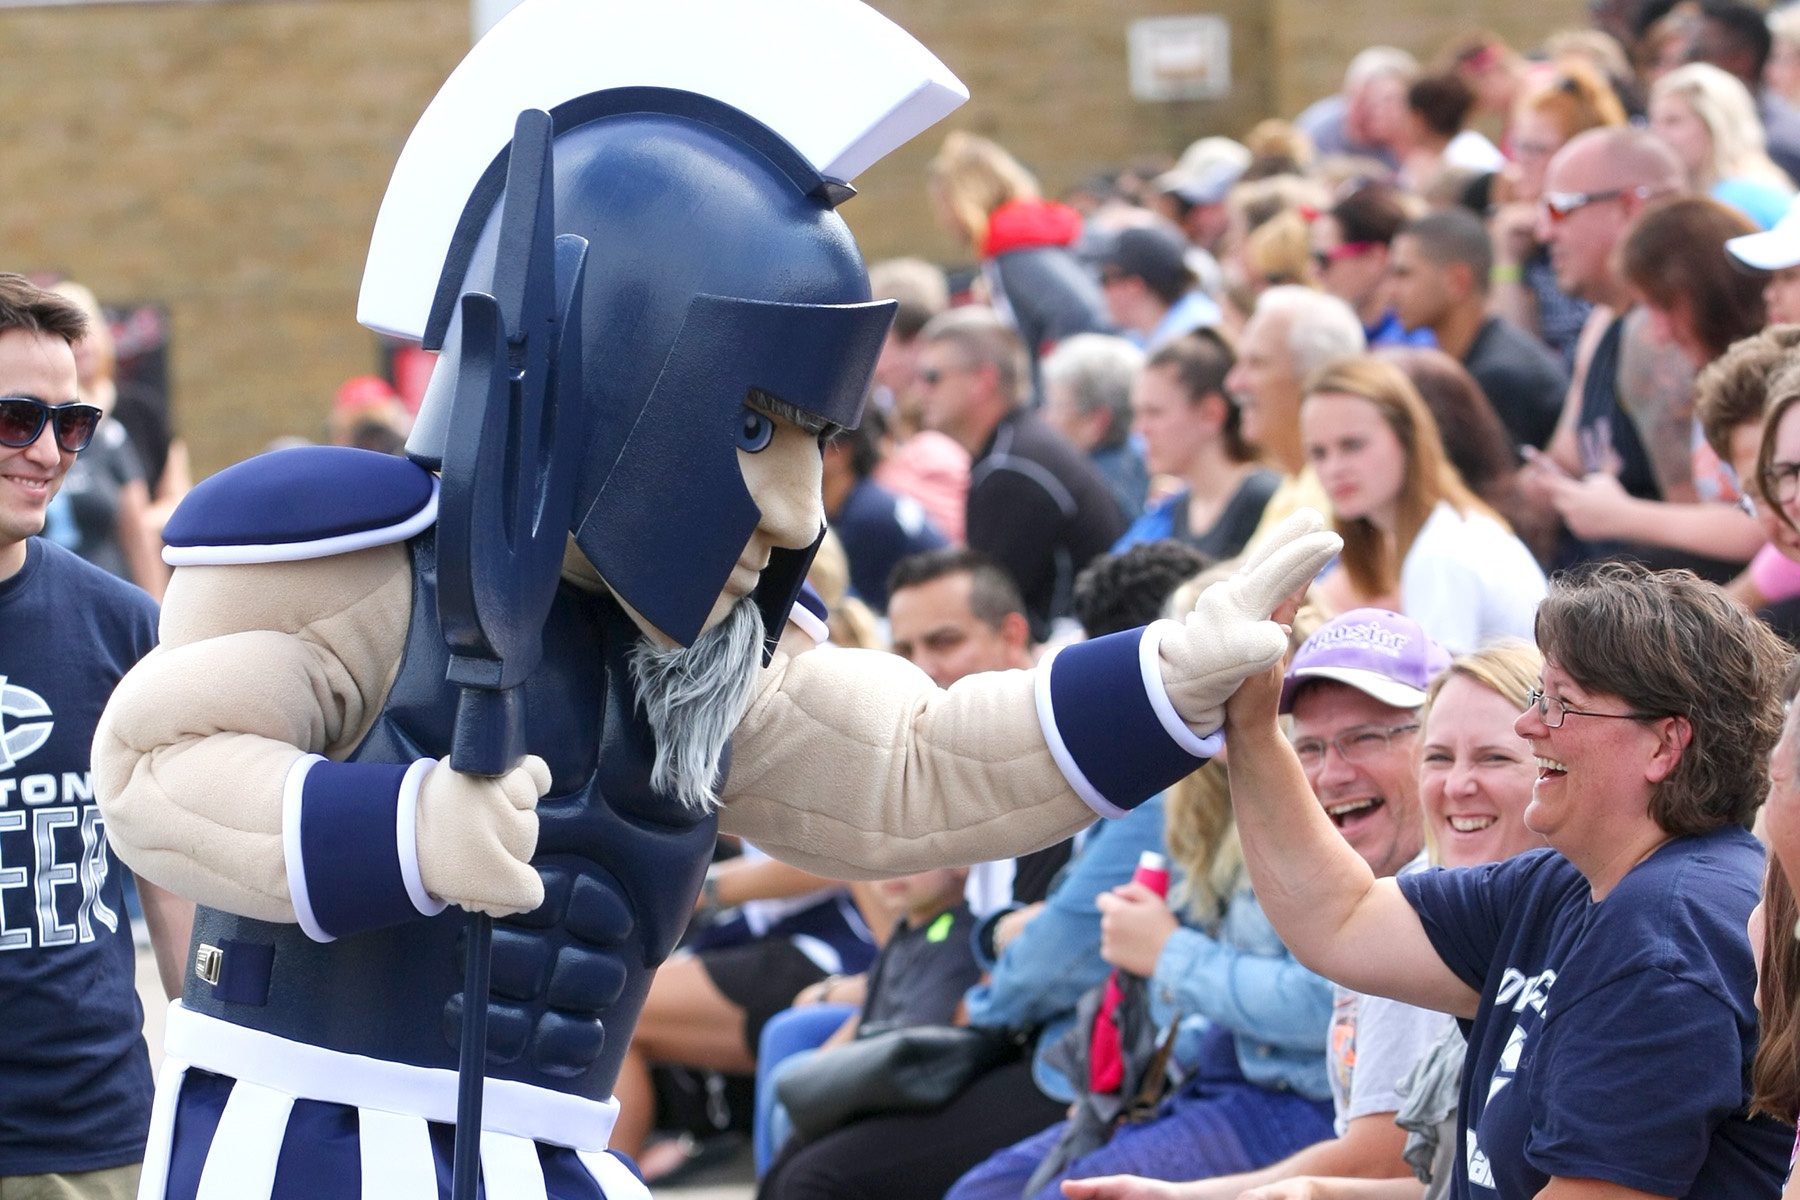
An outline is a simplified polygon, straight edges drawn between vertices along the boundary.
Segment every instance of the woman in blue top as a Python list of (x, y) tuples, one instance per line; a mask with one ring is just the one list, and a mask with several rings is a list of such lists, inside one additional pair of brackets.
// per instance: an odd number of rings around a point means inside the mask
[(1542, 680), (1515, 729), (1531, 743), (1539, 769), (1525, 820), (1551, 847), (1483, 867), (1376, 880), (1320, 810), (1277, 723), (1278, 675), (1248, 682), (1229, 703), (1226, 723), (1236, 814), (1247, 863), (1270, 919), (1300, 960), (1348, 987), (1446, 1011), (1470, 1023), (1453, 1196), (1510, 1200), (1626, 1200), (1636, 1197), (1777, 1197), (1785, 1170), (1793, 1127), (1748, 1114), (1747, 1079), (1757, 1040), (1753, 963), (1744, 925), (1758, 897), (1763, 851), (1748, 829), (1768, 788), (1768, 756), (1782, 724), (1778, 690), (1788, 650), (1748, 612), (1693, 575), (1610, 562), (1558, 577), (1536, 617)]
[(1280, 476), (1261, 463), (1258, 450), (1241, 433), (1239, 408), (1225, 396), (1224, 381), (1235, 359), (1219, 335), (1203, 329), (1171, 341), (1150, 358), (1132, 388), (1133, 428), (1145, 445), (1145, 463), (1153, 475), (1176, 477), (1184, 486), (1177, 492), (1148, 506), (1113, 547), (1116, 554), (1132, 546), (1167, 538), (1179, 540), (1215, 562), (1238, 556), (1259, 524), (1268, 501), (1280, 483)]
[(1765, 136), (1754, 98), (1738, 78), (1711, 63), (1693, 62), (1677, 68), (1658, 79), (1649, 97), (1650, 130), (1675, 150), (1686, 168), (1694, 189), (1742, 212), (1764, 230), (1772, 227), (1784, 214), (1795, 193), (1794, 184), (1766, 152)]
[[(1034, 1197), (1056, 1200), (1061, 1178), (1123, 1171), (1163, 1178), (1232, 1174), (1266, 1165), (1334, 1134), (1324, 1056), (1332, 1009), (1331, 985), (1295, 962), (1274, 932), (1249, 888), (1231, 819), (1227, 775), (1220, 759), (1170, 789), (1166, 838), (1185, 876), (1174, 898), (1184, 907), (1181, 918), (1150, 889), (1134, 882), (1097, 897), (1102, 915), (1102, 953), (1111, 964), (1147, 978), (1152, 1017), (1161, 1029), (1180, 1021), (1173, 1061), (1184, 1082), (1148, 1122), (1122, 1124), (1105, 1145), (1066, 1164)], [(945, 1200), (1014, 1200), (1064, 1132), (1060, 1123), (993, 1156), (959, 1180)]]

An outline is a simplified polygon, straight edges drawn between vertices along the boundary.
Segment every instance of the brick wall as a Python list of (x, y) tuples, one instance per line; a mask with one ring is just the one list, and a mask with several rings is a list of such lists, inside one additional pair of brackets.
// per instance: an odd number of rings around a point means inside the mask
[(375, 367), (373, 337), (354, 323), (354, 301), (367, 240), (391, 167), (416, 116), (468, 47), (468, 10), (463, 0), (330, 0), (326, 2), (107, 5), (0, 11), (0, 141), (7, 169), (0, 191), (0, 262), (10, 269), (63, 271), (91, 285), (105, 301), (159, 300), (170, 306), (175, 414), (202, 474), (254, 452), (280, 433), (317, 435), (334, 389), (346, 376)]
[[(243, 0), (203, 4), (149, 3), (0, 10), (0, 141), (7, 170), (0, 191), (0, 267), (68, 272), (111, 302), (161, 300), (172, 310), (175, 413), (202, 475), (256, 451), (277, 434), (316, 435), (336, 384), (375, 365), (374, 338), (354, 323), (355, 295), (369, 232), (388, 174), (413, 121), (468, 46), (468, 0)], [(1209, 0), (1199, 7), (1171, 0), (875, 0), (877, 6), (936, 50), (976, 96), (951, 122), (995, 136), (1037, 169), (1052, 192), (1139, 152), (1173, 152), (1207, 132), (1240, 133), (1263, 114), (1291, 111), (1335, 88), (1348, 57), (1363, 45), (1389, 39), (1425, 54), (1458, 29), (1485, 23), (1525, 44), (1580, 16), (1581, 0), (1554, 0), (1527, 8), (1494, 0)], [(1232, 21), (1234, 93), (1219, 101), (1144, 105), (1128, 95), (1124, 30), (1131, 17), (1216, 12)], [(933, 225), (923, 194), (923, 166), (942, 139), (935, 130), (866, 174), (844, 212), (871, 258), (914, 251), (954, 262), (965, 254)]]

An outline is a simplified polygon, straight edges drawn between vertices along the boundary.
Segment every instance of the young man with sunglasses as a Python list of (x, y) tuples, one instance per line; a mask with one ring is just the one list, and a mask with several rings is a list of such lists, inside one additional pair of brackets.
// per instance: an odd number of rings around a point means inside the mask
[[(8, 1016), (0, 1035), (0, 1193), (120, 1199), (134, 1193), (148, 1127), (152, 1082), (135, 982), (135, 946), (124, 903), (122, 869), (106, 841), (104, 823), (94, 801), (89, 756), (95, 723), (117, 680), (155, 643), (157, 610), (149, 596), (38, 536), (48, 504), (101, 420), (100, 410), (78, 402), (73, 344), (88, 324), (80, 308), (14, 274), (0, 274), (0, 629), (0, 887), (0, 978)], [(138, 883), (165, 987), (172, 997), (179, 987), (192, 906), (143, 881)]]

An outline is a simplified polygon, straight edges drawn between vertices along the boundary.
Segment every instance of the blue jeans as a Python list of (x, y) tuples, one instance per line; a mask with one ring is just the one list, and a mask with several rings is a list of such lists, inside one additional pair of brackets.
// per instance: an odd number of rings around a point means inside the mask
[(758, 1045), (753, 1136), (756, 1172), (761, 1178), (775, 1154), (792, 1133), (792, 1126), (776, 1095), (779, 1067), (791, 1060), (796, 1064), (804, 1061), (851, 1016), (859, 1010), (856, 1005), (826, 1003), (787, 1009), (773, 1017), (764, 1027)]

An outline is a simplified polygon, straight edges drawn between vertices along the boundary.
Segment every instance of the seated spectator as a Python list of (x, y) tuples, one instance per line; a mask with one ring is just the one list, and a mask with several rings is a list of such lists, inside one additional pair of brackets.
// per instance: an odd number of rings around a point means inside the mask
[(1685, 50), (1689, 61), (1707, 62), (1734, 75), (1756, 99), (1757, 114), (1763, 127), (1769, 155), (1791, 179), (1800, 179), (1800, 112), (1764, 86), (1764, 72), (1772, 47), (1772, 38), (1762, 9), (1739, 0), (1700, 0), (1698, 20)]
[(1083, 332), (1104, 332), (1110, 329), (1104, 296), (1071, 249), (1083, 230), (1080, 214), (1068, 206), (1045, 200), (1034, 175), (996, 142), (964, 130), (951, 131), (930, 167), (928, 192), (941, 223), (979, 255), (991, 304), (1018, 336), (1029, 360), (1028, 393), (1037, 394), (1037, 364), (1061, 339)]
[(328, 432), (333, 445), (351, 445), (354, 432), (359, 425), (369, 422), (376, 422), (386, 426), (402, 440), (411, 429), (411, 418), (400, 395), (388, 381), (378, 376), (362, 375), (347, 379), (337, 390), (328, 419)]
[(1775, 8), (1767, 14), (1767, 23), (1771, 36), (1771, 50), (1763, 70), (1763, 80), (1766, 90), (1792, 107), (1800, 106), (1800, 10), (1789, 5)]
[[(1310, 803), (1346, 853), (1355, 856), (1377, 879), (1420, 870), (1425, 866), (1416, 766), (1418, 713), (1430, 681), (1449, 661), (1415, 624), (1394, 613), (1362, 609), (1327, 622), (1305, 640), (1285, 674), (1283, 711), (1291, 711), (1294, 744), (1303, 758)], [(1067, 1182), (1063, 1192), (1072, 1197), (1178, 1196), (1228, 1200), (1297, 1175), (1316, 1174), (1395, 1178), (1409, 1174), (1401, 1154), (1404, 1138), (1393, 1119), (1400, 1106), (1397, 1083), (1451, 1024), (1436, 1013), (1339, 988), (1336, 992), (1327, 1054), (1337, 1133), (1259, 1170), (1172, 1186), (1116, 1177)]]
[(831, 645), (886, 651), (888, 639), (879, 619), (869, 607), (850, 591), (850, 564), (837, 535), (828, 528), (807, 571), (807, 581), (825, 607), (826, 628)]
[[(1531, 457), (1525, 477), (1529, 489), (1555, 502), (1567, 522), (1577, 497), (1561, 475), (1580, 480), (1610, 513), (1606, 494), (1613, 478), (1628, 495), (1641, 500), (1691, 502), (1706, 497), (1707, 480), (1696, 477), (1692, 412), (1693, 361), (1682, 348), (1656, 335), (1630, 281), (1620, 269), (1620, 246), (1651, 205), (1682, 191), (1685, 176), (1674, 152), (1645, 130), (1604, 128), (1582, 133), (1557, 153), (1548, 170), (1544, 226), (1553, 244), (1559, 283), (1597, 303), (1577, 357), (1573, 386), (1547, 455)], [(1704, 577), (1723, 581), (1735, 575), (1756, 547), (1714, 545), (1710, 554), (1649, 543), (1586, 538), (1571, 530), (1558, 548), (1556, 565), (1628, 555), (1653, 566), (1686, 566)], [(1720, 254), (1673, 246), (1668, 253), (1684, 255), (1684, 270), (1717, 271)]]
[(1300, 418), (1308, 454), (1331, 501), (1333, 525), (1346, 541), (1337, 564), (1320, 584), (1325, 597), (1338, 611), (1370, 606), (1394, 608), (1416, 621), (1435, 642), (1463, 654), (1498, 636), (1522, 637), (1529, 632), (1546, 580), (1534, 557), (1497, 514), (1470, 491), (1446, 457), (1436, 423), (1415, 388), (1398, 367), (1368, 355), (1334, 363), (1311, 378)]
[(1747, 1114), (1756, 1033), (1753, 960), (1744, 927), (1759, 893), (1763, 853), (1748, 828), (1768, 788), (1768, 758), (1780, 728), (1785, 647), (1747, 612), (1692, 575), (1610, 562), (1559, 575), (1537, 618), (1543, 677), (1516, 729), (1530, 742), (1539, 771), (1525, 823), (1550, 844), (1493, 866), (1378, 879), (1320, 812), (1277, 718), (1281, 691), (1272, 675), (1246, 683), (1227, 704), (1234, 809), (1253, 881), (1276, 928), (1297, 956), (1340, 984), (1447, 1012), (1468, 1024), (1454, 1194), (1490, 1193), (1504, 1200), (1572, 1196), (1775, 1196), (1793, 1146), (1793, 1126)]
[(1544, 344), (1502, 317), (1489, 314), (1487, 305), (1493, 255), (1487, 230), (1477, 216), (1460, 208), (1430, 214), (1406, 225), (1395, 238), (1390, 259), (1391, 294), (1396, 314), (1406, 328), (1427, 328), (1433, 333), (1439, 348), (1464, 364), (1504, 423), (1511, 443), (1543, 449), (1553, 435), (1569, 383), (1566, 371)]
[(1350, 156), (1376, 159), (1390, 171), (1400, 166), (1394, 147), (1401, 135), (1405, 89), (1419, 69), (1413, 55), (1391, 46), (1372, 46), (1358, 53), (1348, 65), (1341, 92), (1313, 103), (1295, 118), (1295, 125), (1310, 137), (1320, 157)]
[(1416, 387), (1436, 422), (1446, 455), (1471, 491), (1501, 515), (1542, 564), (1550, 560), (1561, 523), (1547, 503), (1531, 499), (1519, 482), (1521, 472), (1509, 434), (1475, 380), (1463, 366), (1439, 350), (1391, 346), (1378, 352), (1378, 357), (1398, 365)]
[(1143, 440), (1150, 471), (1180, 480), (1181, 489), (1152, 505), (1114, 545), (1115, 553), (1140, 543), (1175, 537), (1214, 562), (1238, 556), (1259, 524), (1267, 504), (1282, 481), (1278, 473), (1262, 465), (1257, 450), (1243, 437), (1241, 410), (1225, 396), (1224, 383), (1235, 361), (1222, 340), (1214, 334), (1195, 333), (1176, 340), (1154, 354), (1138, 378), (1131, 397), (1135, 429)]
[(1246, 311), (1252, 311), (1257, 297), (1269, 287), (1288, 285), (1316, 286), (1308, 224), (1298, 212), (1289, 210), (1278, 214), (1249, 232), (1240, 254), (1244, 275), (1239, 300)]
[[(1427, 843), (1435, 866), (1458, 868), (1502, 861), (1544, 844), (1523, 822), (1537, 772), (1529, 744), (1513, 730), (1520, 710), (1527, 706), (1542, 663), (1534, 647), (1507, 641), (1458, 658), (1432, 681), (1422, 713), (1418, 783)], [(1403, 1156), (1419, 1180), (1428, 1184), (1423, 1200), (1437, 1200), (1450, 1194), (1451, 1177), (1462, 1147), (1456, 1132), (1459, 1084), (1466, 1043), (1460, 1030), (1451, 1024), (1395, 1087), (1402, 1102), (1395, 1120), (1408, 1134)], [(1381, 1180), (1295, 1175), (1268, 1189), (1247, 1191), (1252, 1196), (1344, 1197), (1348, 1200), (1422, 1200), (1419, 1186), (1411, 1176)], [(1237, 1200), (1243, 1180), (1203, 1180), (1175, 1185), (1158, 1185), (1146, 1180), (1094, 1179), (1084, 1181), (1073, 1194), (1116, 1200)]]
[(1178, 232), (1162, 225), (1145, 225), (1121, 230), (1099, 257), (1100, 277), (1111, 319), (1125, 337), (1152, 355), (1173, 338), (1200, 328), (1219, 325), (1222, 315), (1219, 304), (1198, 287), (1198, 278), (1186, 260), (1190, 248)]
[(1203, 289), (1215, 293), (1221, 285), (1216, 259), (1229, 223), (1227, 199), (1250, 165), (1252, 156), (1248, 148), (1232, 139), (1214, 136), (1200, 139), (1188, 146), (1174, 167), (1153, 180), (1152, 208), (1181, 229), (1193, 249), (1199, 252), (1199, 266), (1195, 269)]
[(1264, 921), (1243, 876), (1230, 825), (1228, 781), (1223, 761), (1213, 761), (1168, 792), (1166, 841), (1191, 851), (1178, 859), (1186, 902), (1179, 911), (1140, 883), (1127, 883), (1095, 897), (1102, 914), (1102, 956), (1111, 966), (1148, 980), (1151, 1015), (1161, 1031), (1180, 1020), (1171, 1069), (1184, 1081), (1149, 1116), (1118, 1125), (1107, 1141), (1060, 1164), (1047, 1177), (1034, 1173), (1065, 1137), (1069, 1122), (1060, 1122), (998, 1153), (960, 1178), (944, 1200), (1015, 1200), (1030, 1180), (1029, 1200), (1057, 1200), (1061, 1178), (1125, 1171), (1163, 1177), (1241, 1172), (1267, 1165), (1332, 1135), (1324, 1050), (1333, 1007), (1330, 986), (1295, 964)]
[[(652, 1064), (675, 1064), (746, 1077), (755, 1071), (755, 1050), (764, 1025), (804, 987), (831, 976), (859, 973), (871, 962), (877, 946), (845, 886), (772, 859), (747, 844), (742, 855), (711, 867), (699, 901), (700, 931), (657, 970), (613, 1091), (623, 1105), (628, 1097), (633, 1113), (614, 1126), (612, 1147), (639, 1159), (649, 1141), (657, 1108), (650, 1070)], [(639, 1163), (648, 1178), (682, 1167), (689, 1148), (672, 1141)]]
[(1244, 138), (1244, 145), (1251, 153), (1251, 160), (1243, 179), (1248, 182), (1279, 176), (1298, 178), (1310, 170), (1317, 156), (1317, 151), (1310, 137), (1294, 123), (1277, 118), (1266, 118), (1251, 128)]
[[(1018, 1031), (1035, 1051), (982, 1075), (940, 1111), (870, 1116), (804, 1144), (790, 1139), (762, 1179), (758, 1200), (825, 1196), (940, 1197), (958, 1176), (997, 1150), (1059, 1121), (1074, 1095), (1068, 1080), (1045, 1060), (1048, 1051), (1072, 1025), (1076, 1005), (1084, 993), (1104, 980), (1109, 969), (1100, 956), (1100, 915), (1094, 897), (1129, 881), (1142, 851), (1163, 849), (1164, 798), (1158, 795), (1120, 819), (1097, 823), (1043, 902), (1007, 910), (985, 919), (977, 944), (988, 978), (965, 994), (965, 1021), (974, 1027)], [(1084, 615), (1121, 620), (1119, 630), (1097, 624), (1088, 629), (1095, 637), (1133, 627), (1155, 612), (1193, 564), (1191, 553), (1153, 554), (1098, 570), (1094, 587), (1084, 588)], [(951, 647), (938, 647), (929, 635), (905, 643), (921, 666), (934, 670), (919, 654), (930, 647), (940, 668), (947, 666)], [(892, 612), (898, 621), (906, 591), (895, 582)]]
[(1562, 62), (1554, 74), (1522, 95), (1512, 121), (1511, 160), (1494, 192), (1497, 204), (1489, 220), (1493, 251), (1490, 309), (1543, 341), (1557, 355), (1567, 372), (1573, 366), (1578, 338), (1591, 310), (1590, 301), (1568, 294), (1560, 286), (1545, 243), (1536, 230), (1546, 170), (1553, 156), (1574, 136), (1594, 127), (1625, 125), (1626, 111), (1603, 75), (1580, 62)]
[(1767, 321), (1771, 325), (1800, 323), (1800, 203), (1795, 203), (1773, 229), (1732, 238), (1725, 244), (1734, 260), (1752, 269), (1769, 273), (1762, 292)]
[[(1649, 208), (1628, 233), (1619, 253), (1620, 270), (1642, 300), (1653, 336), (1679, 348), (1695, 372), (1725, 352), (1731, 343), (1762, 327), (1761, 280), (1732, 266), (1724, 248), (1730, 238), (1750, 231), (1750, 221), (1736, 211), (1706, 197), (1678, 197)], [(1657, 499), (1630, 494), (1624, 472), (1592, 471), (1579, 480), (1550, 480), (1550, 496), (1567, 527), (1602, 557), (1628, 555), (1654, 561), (1648, 555), (1661, 551), (1726, 561), (1741, 567), (1765, 544), (1755, 520), (1737, 508), (1736, 485), (1708, 446), (1693, 447), (1691, 415), (1686, 436), (1691, 492)], [(1725, 579), (1738, 573), (1736, 569), (1719, 573)]]
[(1413, 191), (1424, 191), (1444, 169), (1461, 169), (1481, 173), (1492, 173), (1504, 167), (1506, 159), (1487, 137), (1465, 126), (1476, 99), (1468, 85), (1454, 72), (1421, 76), (1409, 85), (1407, 93), (1408, 122), (1399, 180)]
[[(922, 669), (941, 688), (949, 688), (973, 674), (1029, 668), (1033, 662), (1031, 634), (1023, 599), (1002, 565), (977, 551), (945, 549), (902, 559), (888, 580), (891, 651)], [(967, 893), (978, 916), (984, 917), (1011, 902), (1031, 903), (1044, 898), (1056, 874), (1068, 860), (1071, 845), (1067, 840), (1013, 859), (978, 864), (972, 869)]]
[(877, 410), (866, 413), (859, 428), (835, 432), (824, 444), (822, 458), (822, 498), (827, 521), (841, 543), (849, 562), (850, 583), (855, 595), (879, 614), (887, 610), (887, 576), (900, 560), (910, 555), (944, 547), (948, 540), (932, 524), (917, 500), (894, 494), (874, 481), (883, 443), (883, 421)]
[(1079, 334), (1059, 345), (1043, 362), (1045, 401), (1042, 418), (1078, 450), (1084, 451), (1107, 483), (1128, 522), (1141, 513), (1150, 482), (1142, 453), (1131, 439), (1131, 390), (1144, 362), (1144, 353), (1125, 339), (1102, 334)]
[[(902, 1027), (952, 1024), (965, 991), (976, 983), (980, 972), (970, 945), (975, 920), (963, 898), (966, 869), (938, 869), (874, 883), (871, 890), (896, 911), (894, 927), (869, 969), (862, 1002), (848, 1007), (812, 998), (824, 992), (817, 985), (802, 992), (793, 1008), (774, 1017), (764, 1029), (758, 1053), (756, 1155), (759, 1174), (765, 1170), (793, 1130), (776, 1096), (780, 1081), (836, 1047), (871, 1034)], [(779, 1042), (795, 1035), (786, 1027), (799, 1021), (811, 1025), (821, 1019), (837, 1022), (834, 1030), (815, 1048), (780, 1054)]]
[[(1530, 84), (1532, 65), (1499, 36), (1489, 31), (1474, 31), (1455, 39), (1443, 52), (1442, 59), (1472, 94), (1473, 102), (1469, 116), (1489, 116), (1508, 123), (1513, 119), (1518, 99)], [(1510, 143), (1511, 130), (1507, 127), (1501, 138), (1503, 146)]]
[(1753, 97), (1735, 77), (1705, 62), (1683, 65), (1659, 79), (1650, 93), (1650, 129), (1674, 150), (1687, 170), (1691, 188), (1739, 210), (1763, 230), (1772, 227), (1786, 211), (1795, 193), (1792, 181), (1768, 156)]
[[(1752, 1068), (1751, 1113), (1788, 1124), (1800, 1110), (1800, 1028), (1800, 940), (1792, 932), (1800, 922), (1800, 905), (1778, 857), (1772, 853), (1765, 869), (1762, 898), (1749, 920), (1747, 932), (1757, 964), (1758, 1049)], [(1785, 763), (1779, 742), (1771, 770), (1771, 806), (1786, 799), (1782, 794), (1791, 789), (1792, 767)], [(1800, 1194), (1800, 1186), (1790, 1168), (1789, 1180), (1783, 1192), (1784, 1200)]]
[(1696, 382), (1695, 417), (1710, 447), (1734, 472), (1743, 496), (1754, 512), (1766, 542), (1745, 571), (1727, 586), (1727, 593), (1756, 612), (1791, 644), (1800, 632), (1800, 533), (1785, 523), (1776, 504), (1765, 498), (1759, 483), (1758, 455), (1763, 436), (1764, 415), (1779, 397), (1774, 385), (1800, 350), (1800, 325), (1778, 325), (1735, 343), (1700, 374)]
[(886, 420), (887, 442), (873, 478), (895, 495), (910, 496), (924, 508), (933, 525), (954, 545), (962, 545), (969, 465), (967, 452), (944, 434), (922, 428), (917, 381), (917, 358), (922, 345), (918, 336), (930, 319), (949, 307), (949, 289), (942, 269), (919, 258), (902, 258), (873, 263), (869, 271), (872, 299), (897, 299), (899, 307), (878, 359), (870, 399)]
[(1067, 616), (1069, 590), (1076, 572), (1115, 542), (1127, 524), (1104, 479), (1090, 460), (1059, 437), (1027, 403), (1030, 388), (1024, 349), (1014, 332), (992, 310), (970, 305), (943, 313), (925, 327), (918, 371), (923, 417), (928, 427), (950, 435), (973, 456), (965, 526), (969, 548), (994, 557), (1011, 574), (1025, 600), (1035, 640), (1046, 641), (1054, 621)]
[(1299, 429), (1299, 412), (1305, 378), (1336, 358), (1360, 353), (1366, 348), (1362, 328), (1353, 311), (1339, 299), (1305, 287), (1284, 286), (1267, 289), (1260, 297), (1237, 346), (1237, 359), (1224, 382), (1231, 400), (1241, 411), (1243, 437), (1261, 449), (1273, 467), (1283, 473), (1283, 483), (1265, 507), (1263, 521), (1252, 535), (1251, 544), (1301, 506), (1324, 508), (1327, 502), (1306, 456)]
[(1355, 188), (1312, 222), (1311, 233), (1316, 270), (1323, 289), (1349, 304), (1363, 325), (1366, 340), (1370, 348), (1392, 343), (1431, 345), (1435, 343), (1428, 330), (1406, 331), (1390, 307), (1387, 280), (1390, 244), (1395, 234), (1414, 215), (1409, 198), (1396, 188), (1381, 183), (1367, 183)]
[[(1800, 373), (1790, 356), (1773, 371), (1767, 390), (1767, 405), (1752, 480), (1759, 512), (1771, 512), (1782, 526), (1780, 537), (1772, 542), (1788, 559), (1800, 560), (1800, 501), (1795, 480), (1800, 479)], [(1797, 605), (1791, 604), (1779, 607), (1771, 623), (1791, 641), (1800, 641), (1800, 615), (1793, 612)]]

